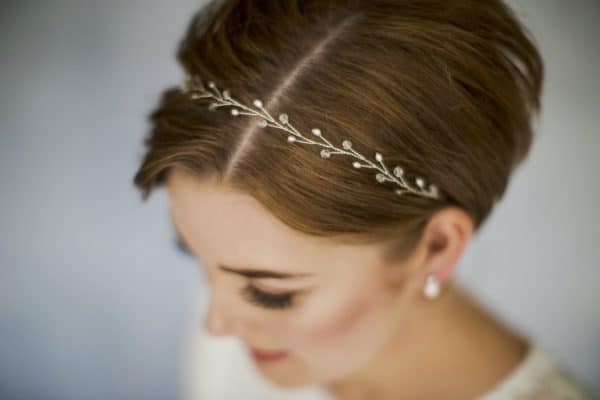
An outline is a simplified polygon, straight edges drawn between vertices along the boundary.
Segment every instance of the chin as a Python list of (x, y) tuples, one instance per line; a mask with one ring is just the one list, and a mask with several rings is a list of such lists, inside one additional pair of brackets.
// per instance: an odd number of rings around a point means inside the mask
[(313, 380), (308, 377), (303, 369), (297, 367), (297, 364), (293, 363), (292, 360), (287, 360), (283, 362), (271, 364), (267, 363), (258, 363), (257, 367), (263, 377), (269, 381), (273, 385), (283, 389), (294, 389), (313, 384)]
[(270, 374), (264, 374), (265, 376), (273, 385), (282, 389), (299, 389), (305, 386), (313, 384), (309, 381), (308, 381), (297, 375), (291, 374), (283, 376), (274, 376)]

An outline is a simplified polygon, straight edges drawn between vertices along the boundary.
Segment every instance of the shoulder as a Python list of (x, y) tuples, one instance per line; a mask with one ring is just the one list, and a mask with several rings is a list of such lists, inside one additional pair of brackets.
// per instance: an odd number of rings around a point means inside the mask
[(523, 360), (510, 374), (488, 393), (475, 400), (505, 400), (512, 399), (516, 400), (523, 399), (533, 400), (537, 399), (550, 400), (568, 399), (573, 400), (591, 400), (591, 396), (567, 367), (563, 364), (546, 348), (535, 341), (530, 340), (527, 355)]

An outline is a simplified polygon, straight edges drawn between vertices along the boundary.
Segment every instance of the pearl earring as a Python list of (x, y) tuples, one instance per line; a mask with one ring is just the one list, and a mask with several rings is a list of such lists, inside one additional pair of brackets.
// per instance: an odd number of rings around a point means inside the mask
[(431, 274), (427, 276), (425, 286), (423, 292), (425, 297), (429, 299), (433, 299), (438, 296), (438, 295), (440, 291), (440, 285), (438, 280), (434, 274)]

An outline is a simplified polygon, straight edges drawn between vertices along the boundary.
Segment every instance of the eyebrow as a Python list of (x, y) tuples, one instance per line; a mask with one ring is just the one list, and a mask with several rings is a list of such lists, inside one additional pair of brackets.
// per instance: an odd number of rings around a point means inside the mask
[[(314, 274), (309, 273), (302, 273), (280, 272), (265, 269), (249, 268), (234, 268), (234, 267), (222, 264), (218, 264), (219, 269), (231, 273), (236, 274), (250, 278), (265, 278), (288, 279), (306, 277)], [(180, 232), (175, 223), (174, 219), (171, 214), (171, 222), (175, 232), (177, 247), (186, 254), (191, 254), (189, 247), (185, 243)]]
[(313, 274), (307, 273), (300, 273), (278, 272), (270, 270), (254, 269), (251, 268), (247, 269), (236, 269), (232, 267), (220, 264), (218, 264), (219, 268), (224, 271), (244, 276), (251, 278), (268, 278), (287, 279), (298, 278), (303, 277), (310, 276)]

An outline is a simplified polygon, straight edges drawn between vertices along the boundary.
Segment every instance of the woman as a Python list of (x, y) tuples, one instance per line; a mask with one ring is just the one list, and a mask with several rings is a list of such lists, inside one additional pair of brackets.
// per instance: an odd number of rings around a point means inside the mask
[(561, 364), (532, 339), (503, 323), (451, 279), (470, 238), (479, 230), (506, 189), (511, 174), (526, 157), (532, 143), (532, 119), (540, 110), (544, 65), (532, 39), (507, 6), (500, 1), (394, 0), (235, 1), (213, 2), (194, 16), (176, 54), (187, 75), (183, 86), (166, 90), (159, 108), (150, 115), (153, 125), (144, 160), (134, 179), (146, 199), (154, 187), (164, 184), (169, 194), (172, 221), (182, 246), (197, 258), (211, 289), (204, 322), (208, 335), (202, 339), (201, 356), (207, 366), (213, 353), (223, 366), (211, 365), (199, 374), (201, 398), (265, 398), (396, 399), (588, 399), (581, 385)]

